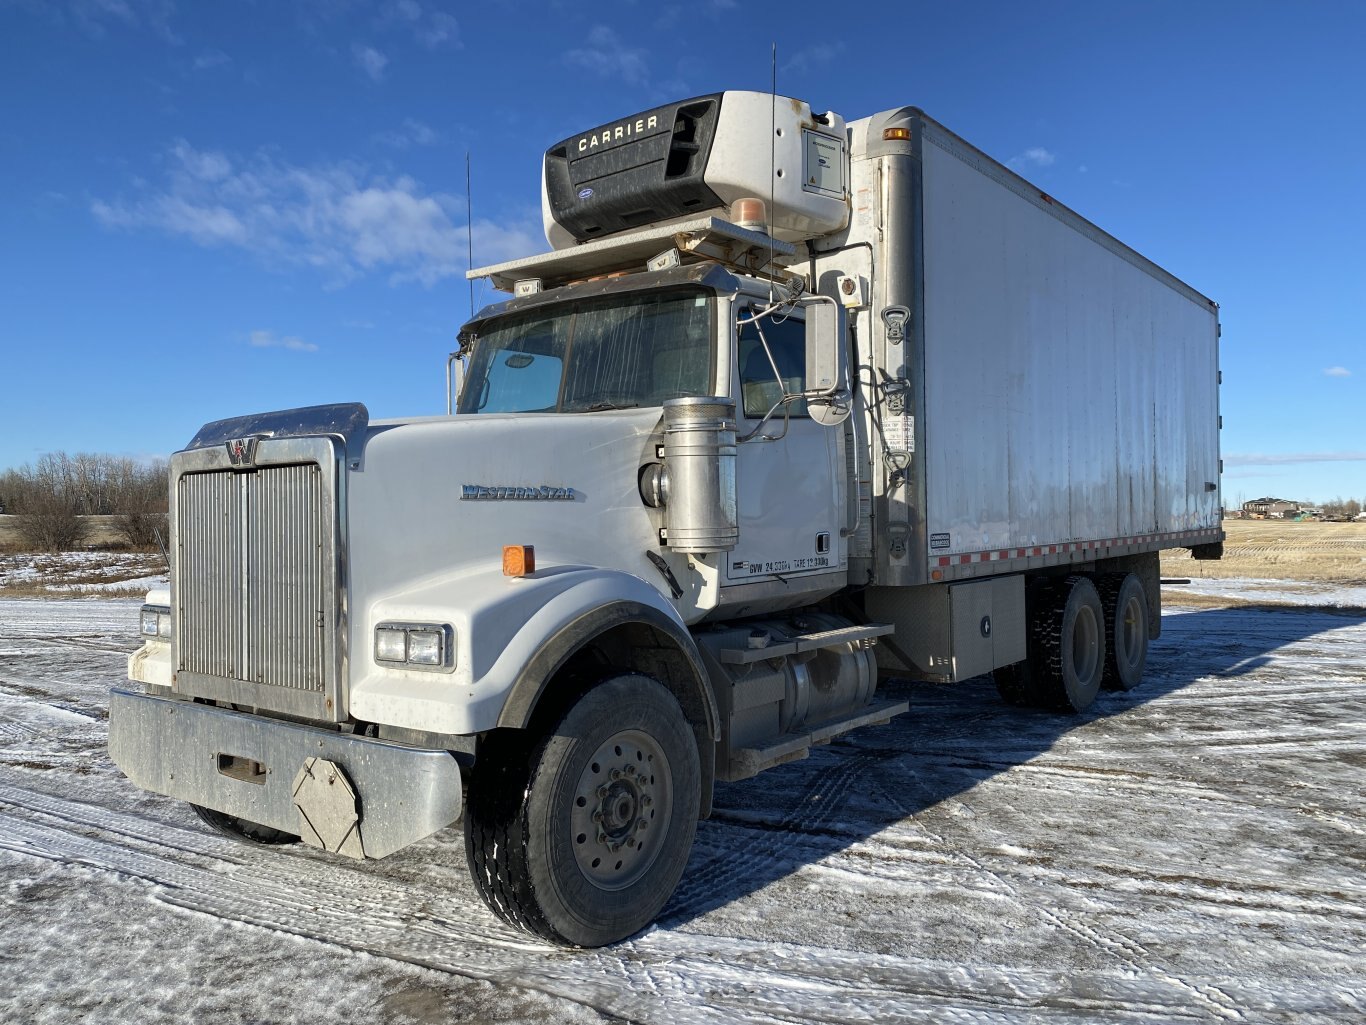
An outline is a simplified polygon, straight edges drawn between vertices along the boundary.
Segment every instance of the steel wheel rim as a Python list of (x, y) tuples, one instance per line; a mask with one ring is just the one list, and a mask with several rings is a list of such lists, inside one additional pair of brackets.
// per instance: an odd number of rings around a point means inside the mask
[(1098, 626), (1095, 614), (1091, 608), (1084, 606), (1079, 609), (1073, 625), (1071, 650), (1073, 667), (1079, 682), (1085, 684), (1093, 678), (1097, 670), (1099, 661)]
[(673, 801), (672, 776), (666, 752), (653, 737), (636, 729), (617, 733), (602, 743), (585, 765), (577, 785), (570, 818), (571, 842), (578, 867), (586, 880), (601, 890), (616, 891), (633, 885), (651, 868), (663, 848), (662, 835), (671, 817)]
[(1136, 597), (1131, 597), (1122, 610), (1122, 615), (1116, 635), (1125, 665), (1130, 668), (1136, 667), (1138, 659), (1137, 653), (1140, 649), (1140, 630), (1143, 618)]

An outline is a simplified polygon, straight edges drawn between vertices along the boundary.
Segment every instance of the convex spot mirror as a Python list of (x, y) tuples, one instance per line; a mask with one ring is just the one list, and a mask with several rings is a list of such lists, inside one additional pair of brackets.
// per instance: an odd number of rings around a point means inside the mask
[(845, 317), (843, 308), (827, 298), (817, 297), (804, 303), (805, 327), (807, 405), (809, 417), (826, 427), (843, 423), (849, 416), (852, 408), (851, 394), (844, 376), (844, 358)]

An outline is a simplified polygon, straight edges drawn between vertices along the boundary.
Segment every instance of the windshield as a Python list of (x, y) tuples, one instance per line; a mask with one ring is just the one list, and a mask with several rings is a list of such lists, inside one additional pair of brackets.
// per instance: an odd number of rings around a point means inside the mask
[(561, 304), (493, 320), (482, 325), (474, 341), (473, 355), (457, 409), (461, 413), (541, 412), (579, 412), (658, 405), (670, 398), (711, 394), (713, 300), (710, 293), (690, 290), (661, 293), (630, 293)]

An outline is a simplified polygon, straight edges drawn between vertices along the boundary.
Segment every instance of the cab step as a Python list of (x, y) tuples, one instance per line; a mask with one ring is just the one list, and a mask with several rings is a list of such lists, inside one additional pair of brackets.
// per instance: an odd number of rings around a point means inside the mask
[(893, 633), (896, 626), (888, 624), (865, 624), (799, 635), (783, 642), (762, 647), (722, 648), (717, 655), (724, 664), (745, 665), (766, 660), (840, 645), (846, 643), (872, 640)]
[(800, 733), (786, 735), (773, 744), (760, 748), (742, 748), (732, 752), (723, 780), (730, 782), (746, 779), (775, 766), (806, 758), (812, 746), (827, 743), (836, 737), (861, 727), (885, 724), (893, 717), (905, 713), (910, 705), (908, 701), (887, 700), (866, 706), (853, 715), (828, 721), (805, 729)]

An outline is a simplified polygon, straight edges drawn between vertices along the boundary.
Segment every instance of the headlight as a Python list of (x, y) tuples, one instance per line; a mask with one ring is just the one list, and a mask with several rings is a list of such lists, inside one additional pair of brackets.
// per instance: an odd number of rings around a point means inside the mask
[(140, 612), (140, 634), (145, 638), (157, 638), (169, 640), (172, 630), (171, 610), (168, 606), (144, 605)]
[(385, 626), (377, 629), (376, 634), (376, 659), (380, 661), (393, 662), (407, 662), (407, 634), (404, 629)]
[(443, 662), (443, 647), (444, 637), (441, 632), (432, 630), (415, 630), (408, 633), (409, 647), (407, 659), (410, 663), (427, 666), (440, 666)]
[(399, 664), (416, 669), (448, 671), (454, 668), (454, 630), (447, 624), (389, 623), (380, 623), (375, 630), (375, 657), (378, 662), (389, 664)]

